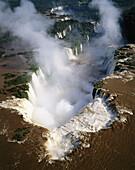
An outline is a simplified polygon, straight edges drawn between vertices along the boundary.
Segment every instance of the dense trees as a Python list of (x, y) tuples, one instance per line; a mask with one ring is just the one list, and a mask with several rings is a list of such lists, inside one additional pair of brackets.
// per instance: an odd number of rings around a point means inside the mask
[(128, 42), (135, 43), (135, 5), (134, 7), (130, 9), (125, 11), (123, 15), (123, 19), (122, 26), (125, 37)]
[[(68, 43), (70, 48), (72, 48), (75, 54), (75, 49), (77, 48), (79, 54), (80, 50), (80, 44), (85, 44), (88, 40), (88, 38), (92, 36), (94, 25), (89, 22), (80, 22), (76, 20), (74, 20), (70, 19), (72, 20), (59, 21), (54, 24), (48, 31), (48, 33), (52, 36), (58, 36), (58, 33), (61, 33), (62, 35), (63, 36), (59, 38), (61, 39)], [(66, 33), (66, 35), (63, 35), (63, 31), (67, 32)], [(69, 27), (70, 25), (71, 29)]]

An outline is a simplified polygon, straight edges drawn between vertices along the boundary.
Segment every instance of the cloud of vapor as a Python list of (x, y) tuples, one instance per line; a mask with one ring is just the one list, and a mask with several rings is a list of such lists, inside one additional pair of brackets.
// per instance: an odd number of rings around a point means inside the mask
[[(102, 34), (97, 39), (93, 39), (88, 51), (88, 62), (85, 64), (77, 65), (73, 65), (64, 49), (58, 40), (56, 40), (47, 35), (47, 30), (51, 22), (51, 21), (37, 12), (33, 4), (26, 0), (22, 0), (20, 6), (15, 8), (13, 12), (4, 2), (0, 1), (0, 26), (3, 31), (9, 31), (15, 36), (17, 36), (29, 45), (36, 52), (35, 57), (36, 61), (39, 63), (41, 70), (40, 68), (37, 75), (33, 73), (32, 80), (30, 85), (29, 98), (32, 103), (34, 107), (33, 113), (31, 118), (34, 123), (39, 124), (49, 129), (56, 127), (63, 124), (68, 121), (80, 111), (80, 109), (90, 102), (92, 99), (91, 95), (93, 87), (93, 82), (100, 78), (102, 70), (103, 72), (105, 63), (107, 63), (112, 52), (108, 47), (109, 45), (116, 44), (120, 41), (121, 37), (118, 21), (120, 15), (119, 11), (115, 8), (111, 2), (106, 0), (102, 0), (99, 2), (96, 0), (92, 1), (91, 5), (98, 7), (101, 17), (100, 28), (102, 28)], [(105, 68), (106, 70), (109, 68)]]
[(7, 7), (5, 3), (0, 2), (0, 23), (2, 30), (10, 31), (14, 36), (17, 36), (29, 45), (36, 53), (36, 60), (39, 64), (41, 69), (37, 75), (33, 74), (32, 78), (32, 82), (30, 86), (29, 97), (34, 106), (32, 117), (32, 121), (50, 129), (60, 125), (71, 119), (74, 115), (78, 113), (81, 108), (87, 104), (91, 100), (91, 96), (90, 91), (93, 89), (89, 82), (87, 70), (85, 65), (75, 66), (69, 61), (67, 54), (62, 47), (59, 42), (47, 35), (47, 29), (50, 22), (48, 19), (37, 13), (32, 3), (26, 0), (21, 0), (21, 6), (14, 9), (14, 11)]
[[(99, 11), (100, 17), (100, 21), (96, 27), (95, 26), (95, 31), (99, 36), (95, 38), (93, 38), (91, 42), (88, 50), (89, 56), (88, 55), (90, 62), (94, 61), (98, 67), (95, 68), (99, 71), (104, 71), (104, 73), (108, 74), (108, 68), (111, 63), (112, 66), (113, 56), (114, 55), (112, 55), (115, 49), (120, 45), (121, 41), (122, 38), (120, 29), (119, 20), (121, 16), (121, 13), (119, 9), (115, 7), (112, 1), (108, 0), (103, 0), (97, 1), (99, 0), (93, 0), (89, 5), (90, 7), (97, 8)], [(106, 64), (107, 67), (105, 67), (105, 62)], [(103, 67), (104, 65), (104, 69)]]
[(101, 18), (100, 23), (104, 31), (104, 35), (101, 38), (102, 42), (101, 43), (107, 44), (111, 43), (110, 44), (114, 43), (115, 44), (119, 43), (120, 39), (121, 41), (121, 36), (119, 23), (120, 15), (121, 14), (119, 9), (116, 8), (110, 0), (103, 0), (99, 1), (97, 0), (93, 0), (91, 4), (93, 7), (97, 7), (99, 11), (100, 16)]

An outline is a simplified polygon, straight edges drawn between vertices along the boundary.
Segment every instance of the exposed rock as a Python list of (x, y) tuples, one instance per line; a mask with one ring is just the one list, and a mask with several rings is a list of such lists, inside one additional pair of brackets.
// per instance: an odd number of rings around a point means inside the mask
[(98, 96), (106, 98), (106, 101), (111, 108), (113, 112), (116, 112), (120, 114), (120, 115), (124, 113), (128, 113), (132, 115), (135, 111), (135, 104), (134, 95), (135, 91), (134, 87), (135, 83), (135, 45), (133, 44), (128, 44), (117, 50), (116, 50), (115, 54), (116, 64), (115, 68), (114, 73), (104, 78), (100, 81), (96, 83), (95, 84), (93, 92), (93, 97), (94, 97)]

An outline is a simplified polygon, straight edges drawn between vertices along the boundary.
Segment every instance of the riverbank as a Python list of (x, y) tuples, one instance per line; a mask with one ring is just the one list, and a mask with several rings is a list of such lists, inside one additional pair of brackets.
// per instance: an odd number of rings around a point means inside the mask
[[(131, 48), (122, 48), (116, 52), (116, 68), (114, 74), (110, 75), (104, 79), (102, 81), (97, 88), (96, 93), (103, 97), (112, 99), (113, 96), (113, 105), (110, 105), (113, 110), (118, 112), (118, 109), (124, 109), (120, 116), (118, 116), (118, 121), (115, 121), (111, 127), (107, 129), (97, 133), (85, 133), (84, 140), (88, 142), (91, 147), (86, 148), (79, 146), (70, 156), (71, 160), (60, 161), (56, 161), (49, 165), (48, 158), (44, 155), (46, 152), (44, 145), (47, 139), (41, 135), (49, 132), (46, 129), (26, 123), (21, 116), (17, 114), (15, 110), (4, 109), (0, 109), (0, 114), (1, 128), (0, 137), (1, 143), (0, 148), (1, 150), (0, 167), (7, 169), (16, 169), (14, 168), (21, 169), (66, 169), (66, 168), (71, 170), (80, 169), (133, 169), (135, 166), (134, 162), (134, 158), (135, 146), (134, 148), (135, 138), (134, 134), (135, 126), (135, 115), (134, 117), (135, 110), (134, 105), (135, 107), (134, 93), (135, 95), (134, 86), (135, 81), (134, 78), (134, 66), (128, 63), (134, 63), (135, 50), (134, 46)], [(2, 100), (9, 95), (1, 94), (1, 98)], [(123, 56), (127, 56), (128, 53), (129, 57), (121, 57)], [(126, 68), (130, 66), (132, 68)], [(132, 115), (128, 113), (134, 113)], [(39, 159), (42, 162), (38, 162)], [(109, 99), (108, 102), (109, 105)]]

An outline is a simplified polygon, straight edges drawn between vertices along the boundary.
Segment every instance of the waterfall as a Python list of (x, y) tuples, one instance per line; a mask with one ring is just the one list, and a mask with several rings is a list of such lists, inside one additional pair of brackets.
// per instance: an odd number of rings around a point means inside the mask
[(87, 34), (87, 41), (89, 41), (89, 36)]
[(61, 33), (57, 32), (58, 38), (61, 38), (62, 40), (63, 37), (61, 32), (59, 32)]
[(66, 34), (66, 30), (63, 30), (63, 35), (65, 38)]
[[(107, 127), (115, 120), (115, 116), (110, 112), (102, 99), (95, 99), (93, 102), (92, 94), (93, 86), (96, 81), (107, 74), (111, 68), (112, 56), (112, 48), (108, 49), (111, 44), (119, 44), (121, 37), (120, 28), (118, 22), (119, 22), (120, 12), (111, 2), (106, 0), (104, 1), (93, 0), (91, 5), (99, 9), (99, 12), (101, 20), (99, 25), (95, 28), (98, 34), (98, 36), (89, 43), (89, 49), (86, 50), (87, 55), (79, 58), (77, 46), (74, 50), (77, 57), (75, 57), (70, 49), (65, 52), (59, 41), (57, 41), (47, 35), (48, 20), (43, 19), (43, 16), (38, 13), (30, 1), (22, 1), (21, 6), (14, 10), (10, 10), (5, 3), (0, 1), (0, 25), (4, 31), (5, 30), (12, 32), (14, 36), (16, 36), (37, 52), (35, 57), (40, 67), (37, 73), (33, 73), (29, 91), (29, 101), (22, 99), (14, 99), (1, 104), (4, 107), (17, 109), (24, 115), (29, 118), (32, 123), (48, 128), (51, 132), (49, 138), (51, 142), (47, 144), (48, 148), (53, 158), (53, 153), (55, 153), (56, 160), (62, 157), (71, 149), (77, 145), (76, 141), (81, 138), (80, 132), (96, 132), (103, 128)], [(63, 33), (57, 32), (58, 38), (63, 38)], [(62, 10), (64, 7), (60, 7), (51, 10)], [(69, 31), (73, 28), (69, 25)], [(66, 144), (70, 145), (68, 148)], [(26, 107), (30, 104), (29, 108)]]
[(70, 48), (65, 47), (66, 52), (69, 58), (69, 60), (76, 60), (78, 58), (73, 54), (73, 50)]
[(80, 49), (81, 53), (83, 50), (83, 46), (84, 45), (80, 44)]
[(75, 50), (75, 54), (77, 57), (78, 53), (78, 50), (76, 46)]
[(71, 25), (69, 25), (69, 29), (71, 32), (72, 28)]
[[(30, 85), (29, 86), (29, 100), (32, 104), (34, 108), (32, 116), (32, 122), (33, 122), (51, 130), (55, 127), (62, 125), (68, 121), (78, 113), (82, 107), (83, 107), (87, 104), (92, 100), (92, 90), (93, 86), (91, 82), (89, 82), (89, 77), (88, 79), (89, 74), (88, 70), (89, 70), (88, 66), (84, 64), (80, 65), (76, 65), (72, 64), (69, 68), (64, 66), (63, 68), (60, 64), (59, 66), (62, 67), (61, 72), (60, 71), (56, 73), (56, 72), (49, 74), (43, 69), (39, 68), (38, 72), (37, 73), (33, 73), (32, 77), (32, 81)], [(71, 49), (67, 48), (66, 47), (66, 51), (69, 59), (72, 60), (76, 61), (76, 57), (73, 54)]]

